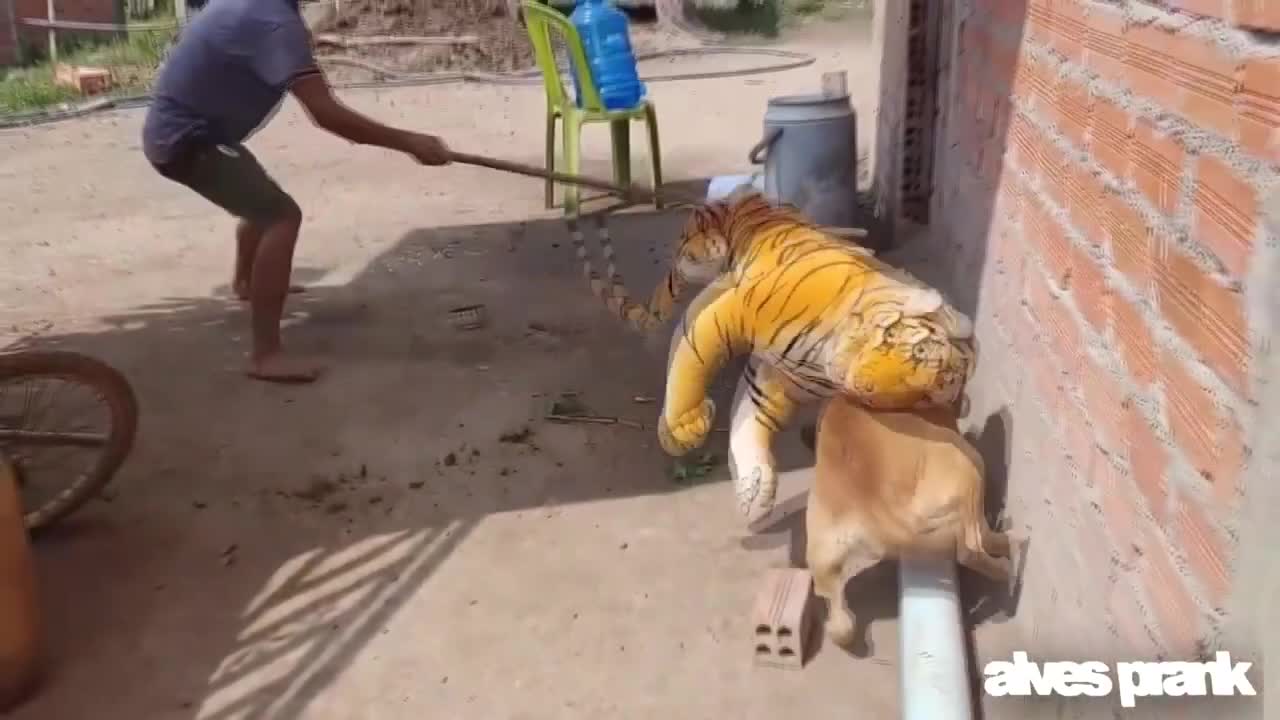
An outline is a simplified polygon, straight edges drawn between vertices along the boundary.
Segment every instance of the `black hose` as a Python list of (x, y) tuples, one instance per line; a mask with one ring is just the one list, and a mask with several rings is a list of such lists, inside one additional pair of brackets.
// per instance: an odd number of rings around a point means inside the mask
[[(542, 83), (540, 72), (537, 68), (503, 73), (466, 72), (462, 71), (414, 74), (389, 70), (366, 62), (320, 56), (317, 61), (353, 65), (388, 78), (375, 81), (334, 83), (332, 87), (344, 89), (421, 86), (459, 82), (504, 85), (530, 85)], [(673, 49), (637, 54), (637, 62), (670, 57), (684, 57), (706, 55), (760, 55), (787, 59), (783, 62), (735, 70), (663, 75), (640, 75), (643, 82), (662, 82), (719, 78), (777, 72), (812, 65), (816, 59), (805, 53), (769, 48), (712, 46)], [(78, 107), (62, 110), (0, 115), (0, 129), (26, 127), (74, 119), (98, 112), (143, 107), (150, 103), (150, 94), (97, 99)]]

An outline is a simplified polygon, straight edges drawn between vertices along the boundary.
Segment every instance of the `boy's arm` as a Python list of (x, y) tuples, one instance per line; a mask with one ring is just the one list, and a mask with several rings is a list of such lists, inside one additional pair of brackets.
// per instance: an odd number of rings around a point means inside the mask
[(378, 122), (350, 108), (337, 99), (313, 56), (310, 34), (299, 17), (297, 22), (279, 25), (270, 32), (255, 59), (255, 70), (264, 81), (276, 87), (285, 88), (302, 104), (314, 124), (353, 143), (377, 146), (406, 153), (424, 164), (443, 165), (450, 161), (449, 152), (443, 141), (433, 136), (394, 128)]
[(402, 130), (385, 125), (351, 109), (335, 97), (323, 74), (317, 71), (299, 76), (290, 84), (290, 91), (299, 101), (317, 126), (354, 143), (382, 147), (410, 154), (422, 163), (430, 165), (441, 165), (450, 163), (449, 151), (443, 142), (434, 136)]

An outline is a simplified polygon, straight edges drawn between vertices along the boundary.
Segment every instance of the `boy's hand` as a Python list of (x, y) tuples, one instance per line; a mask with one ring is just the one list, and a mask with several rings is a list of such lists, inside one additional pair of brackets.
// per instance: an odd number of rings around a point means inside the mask
[(411, 133), (405, 151), (423, 165), (439, 166), (450, 164), (452, 160), (451, 153), (443, 140), (433, 135), (418, 133)]

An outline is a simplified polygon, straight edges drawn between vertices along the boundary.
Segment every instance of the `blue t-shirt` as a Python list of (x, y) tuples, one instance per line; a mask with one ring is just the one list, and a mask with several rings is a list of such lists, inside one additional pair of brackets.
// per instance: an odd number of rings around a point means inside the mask
[(267, 120), (281, 103), (291, 83), (302, 75), (317, 72), (308, 32), (298, 8), (298, 0), (211, 0), (186, 26), (157, 77), (152, 92), (153, 99), (143, 126), (143, 150), (148, 159), (159, 166), (171, 161), (182, 148), (193, 141), (223, 144), (241, 143)]

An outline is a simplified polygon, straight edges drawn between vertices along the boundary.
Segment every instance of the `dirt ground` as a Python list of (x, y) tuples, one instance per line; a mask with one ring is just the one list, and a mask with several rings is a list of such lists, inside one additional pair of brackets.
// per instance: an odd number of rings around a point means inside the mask
[[(316, 131), (292, 103), (249, 145), (307, 210), (296, 275), (311, 291), (291, 301), (287, 343), (332, 360), (332, 372), (314, 387), (269, 387), (240, 377), (247, 312), (228, 297), (232, 222), (202, 200), (151, 172), (138, 149), (141, 110), (0, 134), (0, 346), (48, 345), (94, 353), (125, 371), (135, 385), (143, 411), (137, 448), (107, 495), (38, 542), (36, 550), (47, 612), (50, 674), (42, 694), (12, 716), (17, 720), (67, 719), (396, 718), (887, 718), (897, 715), (895, 584), (891, 568), (872, 571), (850, 584), (853, 606), (870, 624), (871, 653), (862, 659), (825, 646), (802, 673), (752, 668), (749, 611), (765, 567), (787, 565), (801, 535), (796, 515), (771, 535), (748, 536), (732, 503), (724, 468), (691, 486), (675, 483), (651, 430), (544, 422), (550, 400), (571, 391), (593, 412), (651, 424), (657, 407), (634, 399), (661, 393), (665, 351), (628, 334), (590, 299), (554, 211), (543, 210), (540, 182), (476, 168), (425, 169), (380, 150), (357, 148)], [(822, 70), (847, 69), (867, 148), (877, 79), (864, 28), (794, 40), (819, 58), (814, 66), (774, 75), (652, 84), (663, 129), (663, 162), (672, 181), (742, 171), (769, 96), (815, 90)], [(447, 86), (344, 92), (351, 104), (381, 119), (442, 134), (456, 147), (540, 164), (543, 100), (539, 87)], [(634, 288), (649, 288), (683, 217), (677, 212), (628, 214), (613, 225), (625, 273)], [(447, 327), (449, 308), (485, 302), (492, 323), (469, 333)], [(608, 132), (589, 128), (584, 153), (589, 173), (608, 175)], [(792, 432), (780, 454), (788, 469), (812, 462)], [(803, 500), (802, 470), (787, 479), (783, 497)], [(647, 166), (638, 131), (636, 168)]]
[(534, 65), (532, 49), (522, 26), (509, 17), (505, 0), (345, 0), (336, 6), (316, 15), (312, 25), (314, 31), (322, 33), (339, 33), (349, 36), (390, 35), (431, 36), (475, 36), (476, 43), (454, 46), (414, 47), (372, 47), (345, 54), (358, 55), (404, 71), (425, 71), (451, 69), (496, 72), (526, 69)]

